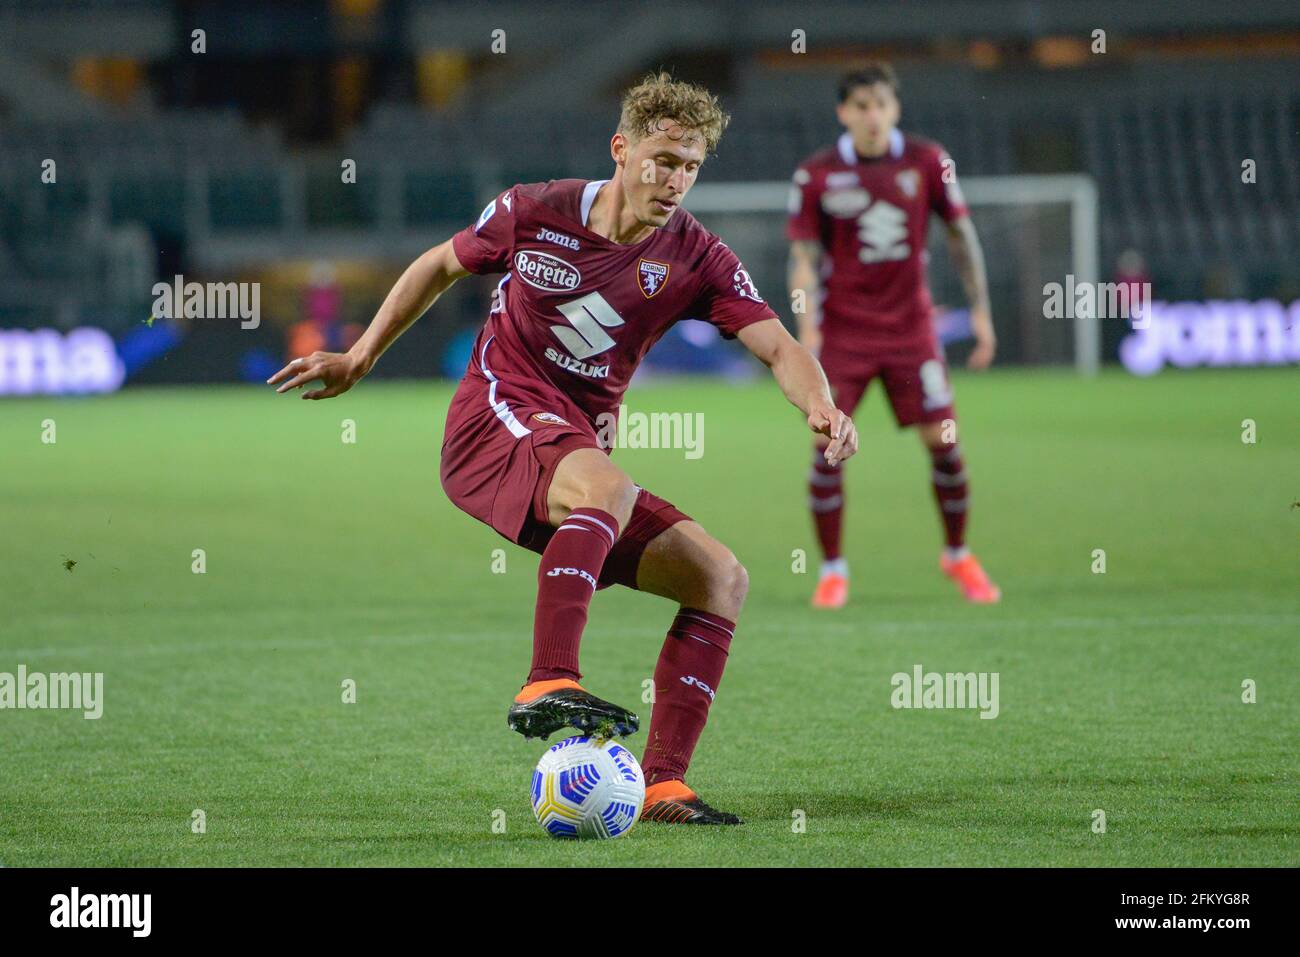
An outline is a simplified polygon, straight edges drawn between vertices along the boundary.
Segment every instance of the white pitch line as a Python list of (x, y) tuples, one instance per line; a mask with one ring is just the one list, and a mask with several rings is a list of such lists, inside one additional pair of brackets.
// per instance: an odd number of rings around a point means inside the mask
[(90, 655), (103, 654), (130, 657), (144, 657), (158, 655), (205, 653), (240, 650), (268, 652), (311, 650), (335, 648), (348, 643), (361, 647), (377, 644), (398, 646), (427, 644), (439, 641), (482, 641), (482, 635), (424, 633), (417, 635), (388, 635), (344, 636), (332, 639), (318, 638), (285, 639), (271, 636), (261, 639), (220, 640), (205, 642), (171, 643), (144, 646), (111, 648), (103, 645), (76, 647), (47, 646), (0, 652), (13, 657), (29, 657), (47, 655)]
[[(1184, 615), (1180, 616), (1116, 617), (1033, 619), (952, 619), (928, 621), (912, 620), (905, 621), (819, 622), (817, 627), (845, 631), (896, 631), (1033, 628), (1091, 628), (1101, 626), (1120, 625), (1134, 627), (1174, 627), (1191, 625), (1262, 624), (1300, 624), (1300, 614), (1279, 613), (1273, 614)], [(742, 621), (738, 629), (742, 631), (788, 631), (790, 626), (769, 622), (747, 625)]]
[[(1300, 614), (1278, 613), (1129, 617), (1030, 619), (969, 619), (963, 620), (834, 622), (822, 620), (816, 623), (816, 630), (867, 634), (875, 632), (931, 632), (951, 635), (962, 631), (1028, 629), (1085, 629), (1118, 625), (1130, 628), (1200, 625), (1300, 625)], [(287, 639), (278, 637), (157, 644), (140, 647), (109, 648), (103, 645), (74, 647), (47, 646), (7, 650), (0, 648), (0, 654), (14, 659), (55, 655), (91, 655), (102, 654), (129, 657), (141, 657), (243, 650), (260, 652), (328, 649), (351, 643), (359, 647), (378, 645), (413, 646), (443, 642), (481, 642), (483, 635), (458, 633), (426, 634), (370, 635), (356, 637)], [(604, 637), (634, 640), (648, 635), (659, 637), (656, 630), (605, 629), (596, 626), (586, 640)], [(748, 624), (741, 620), (739, 633), (789, 633), (791, 625), (767, 621)], [(665, 631), (670, 620), (665, 618)]]

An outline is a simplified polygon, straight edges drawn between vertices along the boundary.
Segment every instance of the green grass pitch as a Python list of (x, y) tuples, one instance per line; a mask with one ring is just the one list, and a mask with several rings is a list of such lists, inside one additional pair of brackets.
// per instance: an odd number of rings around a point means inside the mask
[[(815, 548), (805, 507), (809, 438), (770, 380), (740, 386), (689, 380), (637, 385), (628, 396), (631, 410), (704, 412), (704, 456), (654, 449), (615, 454), (636, 481), (679, 505), (732, 547), (751, 572), (751, 594), (691, 777), (708, 801), (745, 817), (743, 828), (706, 830), (641, 825), (620, 841), (576, 844), (550, 840), (532, 820), (526, 785), (542, 746), (507, 731), (505, 709), (527, 670), (536, 559), (455, 510), (440, 491), (436, 464), (449, 385), (364, 383), (343, 398), (312, 404), (251, 387), (131, 391), (108, 398), (14, 400), (0, 404), (0, 670), (104, 672), (105, 712), (97, 722), (70, 711), (0, 711), (0, 865), (1292, 865), (1300, 864), (1300, 649), (1300, 420), (1295, 370), (1173, 372), (1143, 381), (1112, 371), (1091, 382), (1063, 372), (1007, 371), (954, 377), (973, 496), (971, 542), (1005, 592), (1000, 607), (967, 607), (936, 569), (940, 540), (923, 455), (913, 434), (896, 432), (876, 387), (859, 413), (863, 451), (849, 464), (847, 545), (855, 591), (846, 611), (814, 614), (806, 607), (814, 575), (792, 573), (793, 550)], [(614, 588), (596, 596), (584, 645), (585, 682), (595, 693), (635, 706), (674, 610), (666, 601)], [(918, 664), (935, 671), (999, 673), (1000, 716), (982, 721), (974, 711), (892, 709), (890, 676)], [(1106, 550), (1106, 574), (1092, 574), (1093, 549)], [(356, 421), (356, 444), (341, 442), (343, 419)], [(343, 680), (356, 681), (357, 703), (342, 703)], [(1242, 420), (1256, 422), (1257, 442), (1242, 443)], [(506, 549), (506, 573), (492, 573), (495, 548)], [(1244, 680), (1257, 682), (1257, 703), (1242, 702)], [(206, 550), (206, 573), (190, 570), (196, 548)], [(205, 812), (206, 834), (191, 832), (194, 810)], [(41, 442), (45, 419), (54, 420), (56, 443)], [(1093, 832), (1094, 810), (1105, 811), (1106, 833)]]

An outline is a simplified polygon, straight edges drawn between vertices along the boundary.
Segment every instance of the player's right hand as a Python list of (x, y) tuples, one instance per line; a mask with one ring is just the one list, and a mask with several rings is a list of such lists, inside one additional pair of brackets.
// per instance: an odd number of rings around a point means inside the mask
[(302, 399), (321, 399), (333, 397), (345, 392), (364, 376), (368, 370), (351, 354), (316, 351), (309, 356), (295, 359), (267, 380), (268, 384), (281, 383), (276, 391), (282, 393), (314, 381), (320, 381), (324, 387), (302, 394)]
[(858, 437), (856, 429), (849, 416), (833, 406), (823, 408), (814, 408), (807, 419), (810, 429), (831, 439), (823, 454), (828, 465), (834, 466), (843, 462), (858, 451)]

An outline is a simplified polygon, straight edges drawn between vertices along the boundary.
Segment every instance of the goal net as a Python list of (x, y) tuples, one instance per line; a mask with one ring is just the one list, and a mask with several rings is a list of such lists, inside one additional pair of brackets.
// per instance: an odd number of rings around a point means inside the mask
[[(1052, 284), (1066, 285), (1071, 274), (1075, 285), (1098, 282), (1097, 192), (1092, 178), (1082, 174), (1063, 175), (1023, 175), (962, 178), (961, 185), (979, 234), (986, 261), (995, 326), (999, 336), (999, 362), (1032, 365), (1072, 365), (1083, 374), (1095, 374), (1101, 359), (1101, 331), (1096, 316), (1079, 309), (1072, 318), (1047, 317), (1045, 288)], [(686, 206), (741, 257), (761, 293), (773, 303), (788, 302), (786, 290), (788, 247), (784, 234), (789, 182), (699, 183), (688, 195)], [(947, 254), (943, 224), (934, 219), (929, 232), (929, 277), (934, 301), (941, 311), (935, 318), (951, 359), (961, 359), (970, 345), (966, 296)], [(788, 319), (789, 308), (777, 310)]]

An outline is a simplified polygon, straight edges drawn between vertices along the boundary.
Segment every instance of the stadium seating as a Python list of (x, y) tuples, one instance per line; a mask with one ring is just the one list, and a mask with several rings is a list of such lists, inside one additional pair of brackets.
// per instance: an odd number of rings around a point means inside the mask
[[(205, 232), (231, 235), (292, 229), (447, 231), (473, 219), (488, 197), (514, 182), (568, 175), (599, 176), (608, 172), (602, 149), (616, 117), (539, 111), (510, 121), (475, 111), (439, 115), (410, 104), (381, 104), (336, 149), (318, 151), (308, 160), (290, 152), (274, 129), (253, 126), (231, 111), (195, 111), (72, 122), (8, 121), (0, 130), (0, 310), (40, 310), (51, 287), (74, 299), (78, 289), (100, 289), (101, 257), (91, 247), (100, 231), (139, 222), (157, 237), (184, 238), (198, 221)], [(1265, 294), (1294, 268), (1293, 250), (1300, 241), (1300, 164), (1294, 148), (1294, 130), (1300, 126), (1300, 92), (1280, 86), (1270, 91), (1166, 88), (1118, 100), (1107, 97), (1063, 97), (1057, 105), (926, 95), (924, 91), (907, 99), (905, 125), (945, 144), (967, 176), (1085, 169), (1099, 182), (1103, 268), (1127, 248), (1139, 250), (1166, 289), (1189, 291), (1204, 273), (1233, 261), (1254, 294)], [(784, 100), (774, 108), (761, 88), (748, 90), (731, 107), (735, 118), (707, 172), (711, 181), (782, 180), (802, 157), (835, 138), (834, 114)], [(39, 185), (37, 173), (46, 157), (58, 157), (58, 190)], [(358, 183), (342, 185), (338, 165), (343, 157), (357, 160)], [(1242, 183), (1242, 160), (1254, 160), (1256, 183)]]

